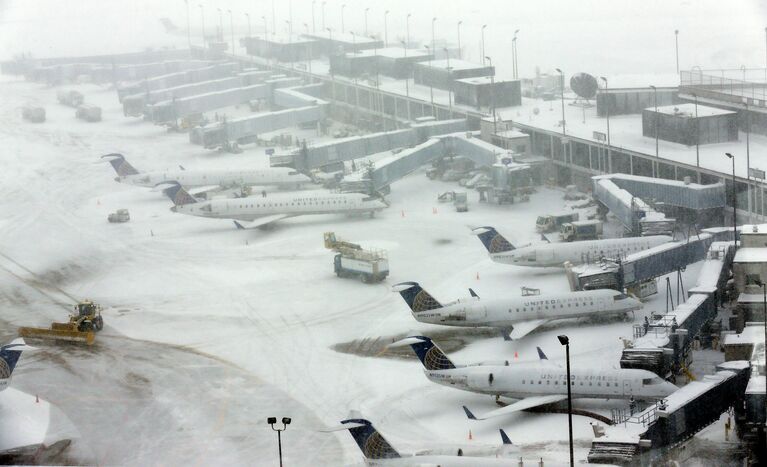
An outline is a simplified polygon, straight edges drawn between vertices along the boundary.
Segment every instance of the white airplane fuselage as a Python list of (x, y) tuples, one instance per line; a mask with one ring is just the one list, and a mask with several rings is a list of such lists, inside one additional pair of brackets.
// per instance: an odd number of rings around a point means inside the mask
[(543, 295), (539, 295), (487, 300), (474, 298), (463, 299), (437, 309), (413, 312), (414, 317), (419, 321), (434, 324), (465, 327), (495, 327), (502, 328), (511, 327), (517, 323), (535, 320), (547, 320), (575, 318), (593, 315), (603, 316), (625, 313), (642, 308), (642, 304), (638, 300), (613, 290), (602, 289), (596, 290)]
[[(523, 363), (510, 366), (502, 365), (483, 365), (465, 366), (447, 370), (423, 370), (428, 379), (439, 384), (475, 393), (503, 396), (516, 399), (531, 397), (557, 395), (567, 395), (566, 369), (553, 364), (541, 364)], [(597, 369), (580, 369), (576, 367), (571, 370), (571, 390), (573, 398), (616, 399), (627, 399), (632, 397), (641, 400), (654, 400), (666, 397), (678, 388), (648, 370), (615, 368)]]
[(441, 455), (417, 455), (413, 456), (404, 456), (399, 458), (385, 459), (365, 459), (365, 465), (373, 467), (451, 467), (508, 467), (512, 461), (508, 458), (504, 459), (500, 459), (485, 457), (472, 457)]
[(266, 197), (258, 196), (253, 196), (242, 198), (222, 198), (175, 206), (171, 208), (174, 212), (203, 217), (230, 219), (244, 221), (252, 221), (267, 216), (282, 215), (289, 217), (304, 215), (332, 214), (337, 213), (351, 214), (368, 213), (379, 211), (387, 207), (383, 201), (358, 193), (327, 193), (298, 192), (270, 194)]
[(268, 169), (236, 170), (221, 170), (217, 169), (205, 170), (179, 170), (164, 172), (156, 172), (119, 176), (114, 179), (119, 182), (148, 187), (153, 187), (160, 183), (171, 182), (175, 181), (184, 187), (191, 188), (217, 185), (223, 188), (231, 188), (247, 186), (273, 186), (291, 188), (297, 188), (304, 184), (312, 182), (310, 178), (290, 168), (270, 168)]
[(545, 243), (526, 246), (503, 252), (491, 253), (490, 258), (496, 262), (521, 266), (544, 267), (563, 267), (564, 263), (568, 261), (574, 265), (598, 260), (603, 257), (612, 258), (619, 258), (670, 242), (673, 239), (669, 236), (649, 236), (645, 237), (632, 237), (613, 239), (592, 240), (568, 243)]

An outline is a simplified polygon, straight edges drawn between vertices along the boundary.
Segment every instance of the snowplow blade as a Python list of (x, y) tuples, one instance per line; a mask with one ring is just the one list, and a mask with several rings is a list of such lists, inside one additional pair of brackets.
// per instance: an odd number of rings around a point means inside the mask
[(19, 335), (22, 337), (48, 339), (75, 342), (84, 342), (88, 345), (92, 345), (95, 341), (95, 331), (82, 332), (72, 328), (70, 325), (63, 323), (53, 323), (51, 329), (25, 327), (19, 328)]

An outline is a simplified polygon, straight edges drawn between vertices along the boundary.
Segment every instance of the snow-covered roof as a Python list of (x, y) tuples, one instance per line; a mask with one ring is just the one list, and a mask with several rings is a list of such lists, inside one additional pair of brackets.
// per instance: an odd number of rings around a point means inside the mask
[[(695, 118), (696, 114), (695, 104), (691, 103), (684, 104), (680, 104), (658, 107), (656, 112), (685, 118)], [(697, 105), (697, 117), (706, 117), (726, 115), (736, 115), (736, 112), (717, 108), (700, 105)], [(655, 111), (655, 107), (650, 107), (645, 110)]]
[(485, 65), (479, 64), (458, 59), (440, 59), (438, 60), (433, 60), (426, 62), (419, 63), (419, 66), (424, 66), (434, 68), (447, 69), (448, 65), (452, 71), (486, 68)]
[(734, 262), (739, 263), (767, 263), (767, 248), (740, 248), (735, 255)]
[[(512, 80), (500, 79), (496, 77), (484, 76), (478, 77), (473, 77), (457, 79), (454, 81), (475, 85), (484, 85), (497, 84), (507, 82), (516, 81)], [(451, 68), (453, 68), (452, 61), (451, 62)]]
[(346, 55), (351, 57), (356, 56), (377, 56), (396, 59), (398, 58), (427, 57), (431, 55), (428, 51), (421, 49), (407, 49), (400, 47), (385, 47), (387, 48), (361, 50), (355, 53), (349, 53)]
[(517, 130), (504, 130), (506, 131), (501, 131), (496, 133), (496, 135), (505, 138), (519, 138), (523, 137), (528, 138), (529, 136), (527, 134)]
[(731, 345), (754, 344), (764, 342), (764, 331), (762, 323), (748, 323), (740, 334), (725, 334), (724, 346)]

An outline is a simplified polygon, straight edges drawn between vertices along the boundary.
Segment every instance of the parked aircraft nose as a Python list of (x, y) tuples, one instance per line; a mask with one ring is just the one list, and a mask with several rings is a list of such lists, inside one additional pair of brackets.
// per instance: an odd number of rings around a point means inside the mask
[(173, 212), (177, 212), (177, 206), (173, 206), (169, 209)]

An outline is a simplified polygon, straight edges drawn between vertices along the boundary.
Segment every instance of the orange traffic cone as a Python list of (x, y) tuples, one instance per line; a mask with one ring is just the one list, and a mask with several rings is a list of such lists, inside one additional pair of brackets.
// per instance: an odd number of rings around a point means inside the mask
[(39, 400), (39, 397), (36, 393), (36, 403), (37, 403), (41, 402)]
[(433, 207), (433, 214), (437, 214), (437, 208), (435, 207)]
[(516, 350), (514, 353), (514, 359), (518, 359), (518, 353)]
[(480, 277), (478, 271), (476, 274), (476, 280), (480, 280)]
[(473, 440), (473, 438), (471, 430), (469, 430), (468, 439), (469, 440)]

